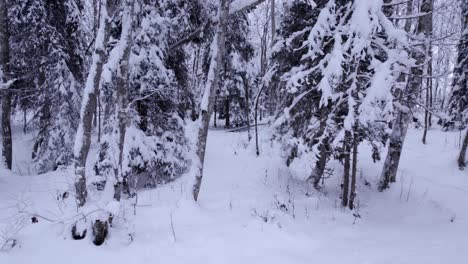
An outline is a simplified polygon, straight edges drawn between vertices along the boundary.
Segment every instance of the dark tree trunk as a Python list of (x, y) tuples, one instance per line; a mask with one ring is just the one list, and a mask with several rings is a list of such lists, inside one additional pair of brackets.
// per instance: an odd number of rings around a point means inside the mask
[[(320, 144), (319, 149), (319, 158), (316, 163), (313, 172), (311, 176), (313, 179), (314, 188), (319, 189), (320, 187), (320, 182), (323, 177), (326, 168), (326, 164), (330, 154), (329, 149), (328, 137), (325, 137)], [(320, 137), (324, 134), (327, 124), (328, 115), (329, 111), (329, 105), (326, 107), (322, 107), (320, 110), (320, 123), (318, 137)]]
[[(12, 145), (11, 122), (11, 92), (7, 89), (5, 89), (2, 94), (2, 101), (1, 99), (2, 107), (2, 140), (2, 155), (6, 165), (7, 169), (12, 169), (12, 162), (13, 152)], [(9, 41), (8, 12), (6, 0), (0, 0), (0, 70), (3, 76), (0, 75), (0, 82), (7, 82), (9, 79), (10, 70), (9, 67)]]
[(263, 85), (262, 85), (255, 99), (254, 119), (255, 133), (256, 154), (258, 157), (260, 153), (259, 151), (259, 147), (258, 130), (258, 122), (259, 104), (260, 98), (262, 94), (263, 90), (265, 86)]
[(354, 202), (357, 194), (356, 193), (357, 172), (357, 165), (359, 137), (358, 131), (359, 127), (358, 123), (357, 122), (354, 129), (353, 142), (352, 161), (351, 182), (351, 187), (349, 205), (349, 207), (352, 211), (355, 207), (355, 206)]
[(348, 207), (349, 197), (350, 173), (350, 156), (351, 132), (347, 131), (345, 133), (345, 137), (343, 146), (344, 156), (344, 172), (343, 177), (342, 198), (342, 206), (344, 207)]
[(462, 170), (466, 167), (466, 153), (468, 145), (468, 128), (466, 131), (462, 145), (458, 159), (458, 165), (461, 171)]
[(225, 100), (225, 128), (229, 128), (231, 127), (230, 124), (230, 100), (228, 95)]
[(214, 117), (213, 118), (214, 122), (214, 126), (216, 129), (217, 125), (217, 96), (215, 96), (214, 103), (214, 115), (213, 113)]
[(246, 104), (245, 108), (246, 114), (245, 112), (247, 125), (248, 135), (248, 139), (250, 142), (251, 138), (251, 133), (250, 114), (250, 94), (249, 83), (247, 79), (247, 76), (243, 75), (242, 77), (244, 86), (245, 94), (245, 104)]

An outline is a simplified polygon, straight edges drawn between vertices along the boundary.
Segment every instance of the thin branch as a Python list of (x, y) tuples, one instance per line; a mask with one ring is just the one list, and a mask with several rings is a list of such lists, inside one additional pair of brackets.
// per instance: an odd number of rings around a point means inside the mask
[(426, 13), (418, 13), (413, 15), (403, 16), (394, 16), (388, 18), (390, 19), (400, 20), (409, 19), (414, 19), (422, 17), (428, 15), (432, 14), (434, 12), (430, 12)]
[(383, 7), (389, 7), (399, 5), (405, 4), (409, 2), (410, 1), (400, 1), (402, 2), (397, 2), (385, 3), (381, 6)]

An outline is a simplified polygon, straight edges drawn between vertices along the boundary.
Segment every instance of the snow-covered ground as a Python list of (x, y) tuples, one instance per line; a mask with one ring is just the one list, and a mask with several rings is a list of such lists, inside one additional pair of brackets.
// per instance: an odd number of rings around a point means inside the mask
[[(244, 263), (312, 263), (439, 264), (468, 264), (468, 172), (458, 170), (455, 162), (459, 133), (430, 130), (427, 146), (421, 143), (421, 131), (412, 129), (408, 135), (398, 180), (389, 191), (380, 194), (375, 188), (383, 163), (372, 163), (367, 146), (362, 146), (360, 153), (358, 194), (359, 208), (354, 212), (339, 208), (339, 174), (328, 180), (324, 191), (318, 192), (300, 180), (293, 178), (268, 140), (262, 140), (262, 155), (256, 158), (253, 144), (248, 144), (246, 132), (210, 131), (206, 161), (206, 168), (198, 205), (192, 202), (183, 179), (150, 191), (139, 193), (135, 221), (135, 237), (131, 243), (124, 226), (117, 225), (111, 229), (110, 237), (102, 247), (93, 246), (90, 236), (78, 242), (70, 238), (70, 198), (62, 200), (63, 192), (71, 187), (70, 176), (72, 169), (31, 176), (30, 157), (25, 150), (32, 147), (32, 141), (22, 137), (15, 156), (14, 172), (0, 170), (0, 242), (11, 237), (18, 244), (10, 250), (0, 252), (0, 264), (59, 263), (111, 263), (115, 264), (152, 263)], [(38, 223), (31, 224), (31, 213), (48, 219), (38, 218)]]

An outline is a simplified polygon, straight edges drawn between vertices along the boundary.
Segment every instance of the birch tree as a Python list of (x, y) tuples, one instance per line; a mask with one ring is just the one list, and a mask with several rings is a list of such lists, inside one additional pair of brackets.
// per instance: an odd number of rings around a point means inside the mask
[(429, 38), (432, 33), (432, 18), (431, 14), (433, 10), (433, 0), (423, 0), (420, 11), (424, 14), (419, 16), (416, 32), (417, 36), (423, 39), (424, 43), (417, 46), (413, 52), (413, 56), (415, 63), (411, 69), (406, 87), (402, 91), (402, 96), (399, 103), (395, 120), (393, 122), (388, 151), (382, 172), (378, 189), (382, 191), (388, 188), (391, 182), (395, 182), (404, 143), (407, 131), (412, 119), (412, 113), (422, 87), (422, 79), (424, 71), (424, 66), (429, 58), (428, 50)]
[(218, 11), (218, 23), (216, 33), (211, 44), (211, 55), (210, 66), (201, 103), (201, 111), (199, 119), (199, 125), (197, 147), (196, 153), (198, 157), (197, 164), (198, 168), (195, 172), (195, 181), (192, 190), (192, 194), (195, 201), (197, 202), (201, 186), (203, 175), (203, 170), (206, 148), (208, 133), (208, 129), (213, 109), (213, 104), (217, 88), (220, 75), (220, 71), (222, 66), (222, 57), (225, 51), (225, 43), (230, 4), (228, 0), (220, 0)]
[(106, 48), (109, 40), (111, 23), (116, 7), (116, 0), (102, 0), (100, 10), (101, 10), (99, 26), (95, 42), (95, 46), (92, 60), (92, 64), (89, 71), (84, 91), (80, 116), (80, 121), (75, 140), (74, 152), (75, 164), (75, 186), (77, 205), (80, 207), (86, 203), (87, 194), (85, 168), (91, 142), (91, 136), (92, 122), (97, 102), (96, 98), (99, 91), (101, 76), (106, 57)]

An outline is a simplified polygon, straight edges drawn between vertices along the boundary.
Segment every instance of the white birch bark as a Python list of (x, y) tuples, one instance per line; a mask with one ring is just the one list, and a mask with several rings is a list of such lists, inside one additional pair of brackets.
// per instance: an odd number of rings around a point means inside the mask
[(91, 142), (91, 137), (92, 121), (97, 102), (96, 97), (99, 92), (99, 88), (103, 67), (106, 57), (106, 48), (110, 34), (111, 21), (115, 11), (116, 5), (116, 0), (106, 0), (101, 3), (101, 10), (99, 27), (95, 42), (95, 48), (92, 59), (92, 64), (87, 79), (84, 91), (80, 116), (80, 120), (75, 141), (74, 151), (75, 165), (75, 184), (76, 198), (78, 207), (82, 207), (86, 202), (87, 194), (85, 168)]
[(218, 12), (218, 26), (216, 34), (211, 45), (211, 58), (209, 71), (201, 104), (201, 108), (199, 120), (200, 124), (198, 135), (197, 148), (196, 153), (198, 157), (198, 168), (195, 173), (195, 181), (193, 185), (192, 192), (194, 200), (197, 201), (201, 186), (203, 175), (203, 170), (204, 162), (207, 140), (209, 123), (213, 109), (213, 104), (216, 90), (218, 86), (219, 76), (220, 70), (222, 66), (222, 59), (225, 49), (225, 42), (229, 12), (229, 0), (220, 0), (220, 6)]
[[(403, 93), (401, 101), (401, 105), (398, 110), (396, 119), (393, 123), (392, 132), (390, 138), (388, 151), (382, 172), (378, 190), (382, 191), (388, 188), (391, 182), (395, 182), (401, 156), (403, 146), (408, 128), (412, 118), (412, 110), (418, 97), (422, 84), (423, 69), (422, 65), (426, 62), (428, 55), (426, 45), (430, 44), (426, 43), (424, 47), (418, 47), (413, 56), (416, 61), (416, 67), (412, 68), (408, 83)], [(432, 14), (418, 17), (418, 26), (415, 33), (426, 37), (430, 36), (432, 29)], [(423, 0), (420, 12), (429, 14), (432, 12), (433, 6), (433, 0)]]

